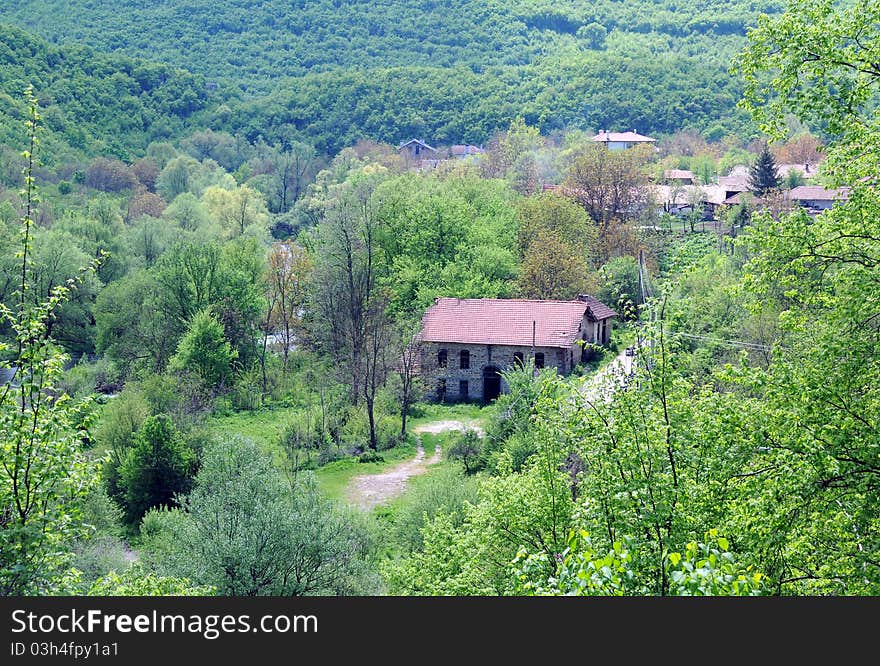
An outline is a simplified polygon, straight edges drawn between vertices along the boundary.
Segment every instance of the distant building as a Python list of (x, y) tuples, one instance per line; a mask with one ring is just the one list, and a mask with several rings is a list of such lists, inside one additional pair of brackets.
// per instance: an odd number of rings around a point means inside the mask
[(727, 176), (720, 176), (718, 179), (718, 184), (725, 192), (725, 200), (729, 199), (740, 193), (749, 191), (749, 174), (748, 167), (742, 165), (738, 165), (732, 169)]
[(411, 139), (403, 143), (398, 146), (398, 153), (408, 161), (413, 162), (420, 162), (426, 160), (437, 160), (437, 150), (423, 141), (418, 139)]
[(835, 204), (848, 199), (849, 193), (849, 188), (841, 188), (828, 190), (820, 186), (814, 186), (806, 185), (793, 188), (787, 194), (787, 198), (808, 210), (808, 212), (817, 213), (830, 209)]
[(693, 172), (689, 170), (670, 169), (664, 171), (663, 177), (665, 185), (693, 185), (695, 180)]
[(716, 217), (718, 207), (724, 203), (727, 198), (727, 193), (723, 187), (714, 184), (710, 185), (651, 185), (651, 192), (659, 213), (668, 213), (676, 216), (693, 212), (694, 202), (699, 202), (702, 206), (701, 219), (710, 220)]
[(604, 144), (607, 149), (612, 150), (621, 150), (630, 148), (637, 145), (643, 145), (653, 143), (657, 140), (639, 134), (634, 131), (620, 132), (609, 132), (605, 130), (601, 130), (598, 134), (593, 137), (593, 141)]
[(450, 148), (450, 156), (455, 159), (461, 159), (474, 158), (485, 153), (485, 150), (481, 147), (470, 145), (452, 145)]
[(811, 164), (808, 162), (801, 164), (781, 164), (777, 165), (777, 174), (780, 179), (785, 180), (791, 172), (799, 172), (806, 181), (816, 175), (817, 169), (815, 164)]
[(584, 359), (583, 343), (609, 344), (612, 318), (618, 315), (610, 308), (590, 295), (581, 295), (574, 301), (506, 299), (472, 299), (440, 298), (424, 313), (419, 339), (421, 345), (420, 372), (426, 383), (428, 398), (439, 401), (493, 400), (507, 389), (500, 372), (515, 365), (532, 361), (536, 368), (555, 368), (559, 374), (567, 374)]

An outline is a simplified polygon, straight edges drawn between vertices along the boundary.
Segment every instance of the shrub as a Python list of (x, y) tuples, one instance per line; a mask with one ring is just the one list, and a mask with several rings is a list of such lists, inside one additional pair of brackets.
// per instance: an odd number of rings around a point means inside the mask
[(368, 450), (358, 456), (358, 462), (363, 463), (384, 462), (384, 457), (378, 453), (372, 450)]
[(454, 527), (460, 525), (463, 519), (465, 502), (477, 503), (477, 482), (473, 477), (465, 477), (460, 469), (447, 466), (440, 468), (422, 481), (408, 494), (406, 502), (400, 507), (394, 522), (394, 539), (404, 552), (410, 553), (421, 549), (423, 541), (423, 528), (441, 512), (450, 516)]
[(176, 494), (188, 492), (195, 469), (195, 457), (180, 433), (166, 415), (147, 417), (134, 439), (134, 446), (129, 449), (119, 468), (118, 485), (124, 499), (125, 521), (132, 526), (137, 525), (148, 509), (156, 506), (173, 504)]
[(485, 460), (482, 440), (479, 434), (474, 430), (468, 430), (457, 437), (455, 442), (448, 451), (449, 458), (460, 460), (464, 466), (465, 474), (472, 474), (485, 467)]

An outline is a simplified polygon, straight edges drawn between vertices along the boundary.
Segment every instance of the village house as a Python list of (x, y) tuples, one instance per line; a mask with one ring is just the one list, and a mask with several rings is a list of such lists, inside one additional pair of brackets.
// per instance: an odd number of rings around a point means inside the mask
[(398, 146), (398, 153), (402, 158), (404, 163), (408, 168), (412, 168), (419, 171), (434, 169), (443, 158), (443, 157), (438, 149), (419, 139), (411, 139)]
[(508, 389), (500, 373), (508, 368), (531, 361), (536, 368), (554, 368), (561, 375), (569, 374), (575, 366), (587, 358), (586, 343), (605, 345), (610, 341), (611, 320), (618, 315), (610, 308), (588, 294), (571, 301), (543, 300), (438, 298), (423, 316), (419, 339), (421, 347), (420, 372), (426, 386), (428, 399), (439, 401), (492, 401)]
[(664, 170), (663, 177), (664, 184), (669, 186), (684, 185), (695, 185), (695, 178), (693, 172), (689, 170), (673, 169), (667, 169), (669, 170)]
[(849, 195), (849, 188), (841, 188), (828, 190), (820, 186), (803, 185), (793, 188), (787, 194), (788, 199), (804, 208), (811, 214), (816, 214), (829, 209), (837, 203), (847, 200)]
[(709, 185), (652, 185), (650, 189), (653, 199), (657, 206), (658, 214), (666, 213), (675, 216), (687, 215), (693, 212), (695, 206), (701, 208), (700, 215), (701, 219), (708, 220), (716, 219), (719, 207), (726, 201), (726, 192), (724, 188), (718, 185), (711, 184)]
[(602, 143), (609, 150), (622, 150), (630, 148), (637, 145), (643, 145), (653, 143), (657, 140), (639, 134), (634, 131), (620, 132), (610, 132), (606, 130), (601, 130), (598, 134), (593, 137), (594, 142)]
[(420, 161), (426, 159), (435, 159), (438, 151), (433, 147), (418, 139), (411, 139), (398, 146), (398, 151), (403, 157), (412, 161)]
[(449, 150), (451, 158), (459, 160), (467, 160), (465, 159), (475, 160), (481, 155), (485, 154), (485, 150), (481, 147), (470, 145), (452, 145)]

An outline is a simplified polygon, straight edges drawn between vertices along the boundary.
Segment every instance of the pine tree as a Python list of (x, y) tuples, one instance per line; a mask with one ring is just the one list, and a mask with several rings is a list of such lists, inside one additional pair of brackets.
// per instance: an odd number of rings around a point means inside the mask
[(749, 172), (749, 179), (748, 183), (750, 191), (759, 196), (764, 196), (769, 192), (779, 188), (781, 184), (781, 180), (777, 172), (777, 167), (774, 159), (769, 150), (768, 145), (764, 143), (762, 150)]

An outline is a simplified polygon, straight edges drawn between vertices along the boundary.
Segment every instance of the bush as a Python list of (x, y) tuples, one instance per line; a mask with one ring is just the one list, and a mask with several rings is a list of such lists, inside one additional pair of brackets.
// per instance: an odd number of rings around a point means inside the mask
[(78, 542), (74, 547), (74, 567), (81, 572), (83, 582), (92, 583), (102, 576), (113, 570), (122, 570), (128, 566), (125, 545), (121, 539), (112, 536), (105, 535)]
[(457, 437), (456, 440), (449, 450), (447, 455), (451, 458), (459, 460), (463, 463), (465, 474), (472, 474), (485, 467), (485, 460), (483, 443), (479, 434), (474, 430), (468, 430)]
[(410, 553), (421, 549), (423, 541), (422, 528), (441, 512), (452, 517), (453, 525), (457, 527), (463, 520), (465, 502), (477, 503), (477, 481), (472, 477), (465, 477), (461, 470), (454, 467), (445, 466), (438, 469), (425, 479), (408, 494), (407, 500), (400, 508), (394, 520), (394, 539), (404, 552)]
[(62, 377), (58, 384), (58, 388), (75, 398), (81, 398), (93, 395), (97, 392), (104, 393), (115, 393), (122, 389), (122, 381), (114, 364), (106, 358), (102, 358), (90, 363), (86, 356), (83, 356), (78, 363), (67, 370)]
[(530, 438), (518, 435), (513, 435), (505, 444), (505, 449), (509, 455), (513, 472), (521, 472), (525, 464), (531, 456), (537, 452), (537, 447), (534, 442)]
[(358, 462), (363, 463), (384, 462), (384, 457), (374, 451), (368, 450), (358, 456)]
[(134, 446), (129, 449), (119, 468), (118, 486), (124, 498), (125, 521), (131, 526), (139, 524), (146, 511), (152, 507), (173, 504), (176, 494), (188, 492), (196, 465), (195, 457), (180, 433), (167, 416), (161, 415), (147, 418), (135, 437)]

